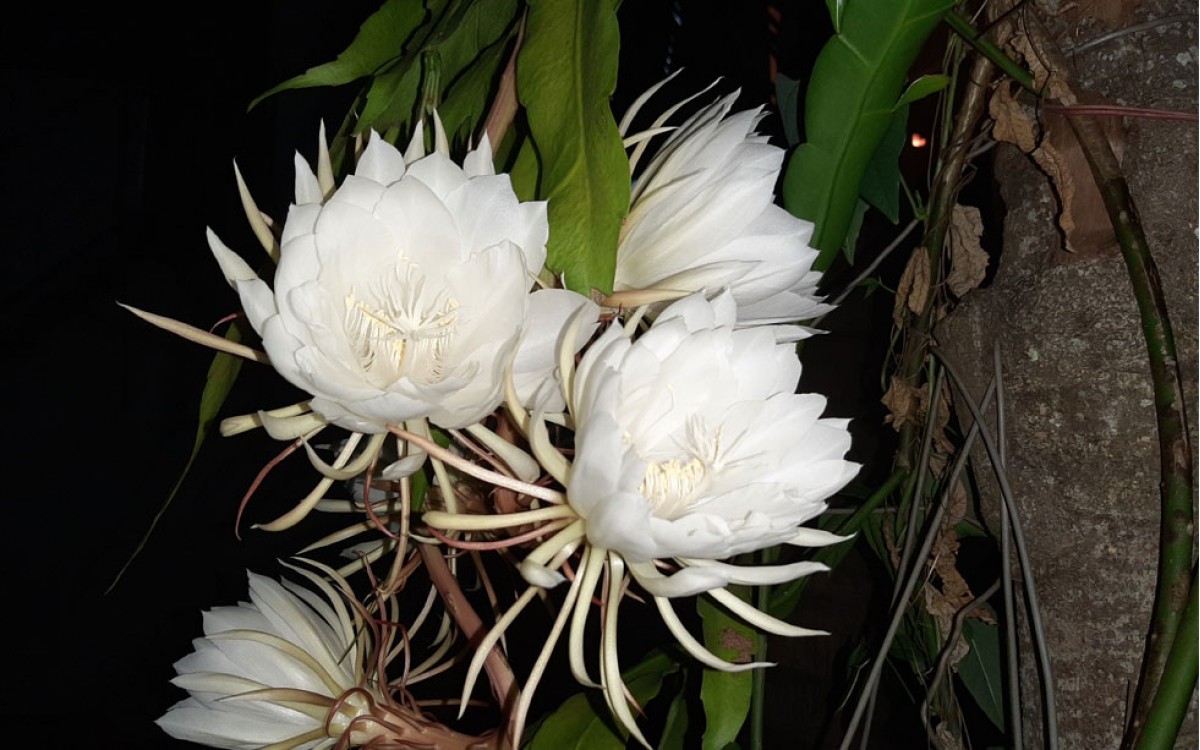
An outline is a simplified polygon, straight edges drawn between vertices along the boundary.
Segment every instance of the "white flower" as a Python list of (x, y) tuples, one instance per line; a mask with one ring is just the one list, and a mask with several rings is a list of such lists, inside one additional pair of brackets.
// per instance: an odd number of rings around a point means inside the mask
[[(728, 286), (738, 303), (738, 325), (791, 322), (813, 318), (831, 309), (814, 295), (821, 275), (810, 268), (819, 253), (808, 246), (814, 225), (791, 215), (772, 201), (785, 152), (754, 131), (763, 114), (761, 108), (728, 115), (738, 95), (737, 91), (698, 111), (668, 137), (646, 167), (635, 174), (630, 211), (621, 231), (614, 288), (617, 292), (644, 289), (715, 292)], [(628, 139), (632, 142), (644, 141), (674, 112), (672, 108), (645, 134)], [(644, 95), (625, 118), (623, 132), (642, 103), (658, 89), (658, 85)], [(631, 156), (631, 170), (635, 170), (645, 144), (640, 142)]]
[[(754, 570), (711, 562), (784, 543), (805, 544), (817, 536), (799, 526), (827, 509), (825, 500), (853, 478), (859, 467), (843, 459), (851, 443), (846, 420), (820, 418), (826, 400), (818, 394), (795, 394), (801, 368), (791, 344), (778, 344), (771, 327), (734, 328), (738, 313), (728, 291), (711, 302), (696, 294), (668, 306), (641, 338), (631, 342), (619, 327), (610, 327), (586, 353), (575, 375), (573, 413), (576, 424), (575, 456), (567, 488), (568, 502), (584, 520), (589, 543), (621, 554), (641, 584), (656, 596), (682, 596), (741, 582)], [(755, 583), (777, 583), (813, 570), (809, 562), (756, 573)], [(656, 573), (652, 560), (676, 559), (683, 569), (667, 578)]]
[(252, 326), (261, 336), (272, 365), (288, 380), (312, 395), (311, 409), (324, 419), (358, 432), (383, 433), (387, 425), (424, 417), (445, 428), (461, 428), (479, 421), (501, 403), (506, 368), (510, 367), (523, 330), (532, 281), (544, 263), (548, 230), (544, 203), (519, 203), (507, 175), (495, 175), (487, 139), (458, 166), (439, 150), (424, 156), (419, 129), (406, 155), (374, 136), (349, 177), (323, 203), (321, 186), (304, 160), (297, 158), (296, 199), (284, 226), (273, 290), (210, 231), (209, 242), (227, 278), (236, 287)]
[[(256, 748), (297, 739), (303, 743), (289, 746), (305, 749), (331, 747), (356, 717), (368, 715), (374, 703), (386, 700), (371, 688), (354, 691), (363, 685), (360, 649), (356, 642), (356, 626), (341, 599), (326, 585), (327, 600), (302, 587), (249, 573), (250, 603), (215, 608), (203, 614), (204, 637), (194, 640), (195, 651), (174, 664), (178, 676), (171, 681), (191, 693), (156, 722), (173, 737), (220, 748)], [(326, 715), (343, 696), (328, 724)]]
[[(559, 359), (570, 412), (565, 422), (576, 429), (572, 461), (553, 445), (541, 415), (523, 415), (530, 446), (545, 471), (566, 487), (565, 495), (544, 486), (506, 480), (506, 487), (545, 502), (541, 507), (483, 516), (439, 511), (424, 512), (424, 523), (444, 530), (483, 531), (541, 525), (520, 537), (544, 539), (520, 563), (519, 570), (531, 585), (478, 645), (461, 695), (464, 706), (482, 667), (483, 657), (539, 590), (566, 582), (560, 570), (578, 552), (567, 593), (515, 714), (520, 728), (533, 690), (561, 634), (569, 627), (568, 654), (572, 674), (583, 684), (602, 687), (615, 718), (645, 747), (651, 747), (637, 726), (622, 681), (617, 650), (618, 613), (630, 573), (649, 594), (669, 631), (686, 651), (707, 667), (737, 672), (766, 664), (725, 662), (692, 635), (673, 609), (670, 598), (705, 593), (752, 626), (780, 636), (808, 636), (819, 632), (784, 622), (754, 608), (725, 589), (728, 584), (777, 584), (828, 568), (811, 561), (765, 566), (729, 564), (726, 558), (776, 545), (822, 546), (843, 540), (832, 533), (801, 526), (826, 509), (826, 499), (853, 478), (859, 467), (843, 459), (851, 443), (846, 420), (820, 418), (826, 402), (820, 395), (795, 393), (801, 369), (793, 348), (774, 324), (740, 329), (735, 298), (726, 290), (711, 300), (694, 293), (664, 308), (647, 331), (631, 340), (637, 315), (624, 326), (612, 325), (592, 343), (574, 369), (573, 321), (561, 337)], [(592, 600), (602, 579), (606, 586), (600, 631), (599, 683), (591, 679), (582, 647)]]

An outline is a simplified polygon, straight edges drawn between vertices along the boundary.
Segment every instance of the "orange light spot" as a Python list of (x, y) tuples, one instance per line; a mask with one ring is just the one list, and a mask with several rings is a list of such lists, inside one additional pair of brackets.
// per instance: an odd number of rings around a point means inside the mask
[(912, 147), (917, 148), (924, 148), (927, 144), (927, 139), (920, 134), (913, 132), (910, 141)]

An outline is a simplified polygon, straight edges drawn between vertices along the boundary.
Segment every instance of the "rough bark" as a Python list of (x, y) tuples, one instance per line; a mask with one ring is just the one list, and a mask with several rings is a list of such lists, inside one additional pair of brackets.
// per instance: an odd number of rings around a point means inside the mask
[[(999, 148), (995, 168), (1005, 206), (1003, 254), (992, 287), (972, 292), (936, 332), (939, 345), (980, 393), (990, 374), (992, 341), (999, 340), (1005, 357), (1009, 474), (1030, 547), (1054, 666), (1062, 748), (1116, 748), (1141, 658), (1154, 589), (1159, 507), (1157, 440), (1149, 374), (1135, 303), (1123, 264), (1104, 230), (1104, 214), (1079, 206), (1072, 217), (1076, 241), (1067, 252), (1059, 222), (1060, 198), (1046, 174), (1013, 146)], [(1142, 118), (1114, 120), (1113, 139), (1124, 146), (1123, 166), (1162, 275), (1183, 368), (1194, 450), (1197, 394), (1197, 129), (1195, 123)], [(1097, 17), (1083, 17), (1081, 7), (1065, 8), (1056, 20), (1061, 46), (1069, 48), (1118, 28), (1165, 16), (1192, 14), (1189, 19), (1118, 37), (1074, 55), (1076, 91), (1090, 91), (1095, 102), (1189, 112), (1197, 110), (1197, 62), (1194, 5), (1182, 1), (1141, 4), (1100, 3), (1091, 7)], [(1022, 658), (1024, 715), (1037, 715), (1036, 675), (1032, 658)], [(984, 513), (994, 524), (998, 500), (991, 477), (980, 471)], [(1178, 747), (1196, 747), (1195, 698)], [(1038, 746), (1036, 723), (1026, 724), (1026, 736)], [(1075, 184), (1089, 179), (1085, 170), (1073, 174)]]

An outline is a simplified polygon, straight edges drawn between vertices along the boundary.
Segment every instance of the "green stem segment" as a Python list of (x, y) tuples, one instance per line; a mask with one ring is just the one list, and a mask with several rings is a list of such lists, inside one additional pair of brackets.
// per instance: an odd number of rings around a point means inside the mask
[(1193, 566), (1191, 572), (1190, 592), (1181, 625), (1178, 630), (1153, 702), (1150, 709), (1141, 735), (1136, 746), (1137, 750), (1170, 750), (1173, 746), (1186, 715), (1191, 698), (1197, 683), (1199, 642), (1197, 600), (1197, 568)]
[(1007, 75), (1023, 87), (1035, 93), (1033, 76), (1016, 62), (1010, 58), (998, 47), (987, 39), (985, 35), (977, 31), (968, 21), (958, 14), (952, 11), (944, 17), (946, 24), (964, 40), (985, 57), (990, 60)]
[(1134, 292), (1149, 357), (1160, 446), (1160, 485), (1161, 505), (1158, 579), (1150, 631), (1132, 718), (1123, 747), (1133, 747), (1144, 726), (1176, 636), (1187, 598), (1193, 545), (1192, 504), (1193, 471), (1181, 379), (1173, 335), (1161, 282), (1124, 176), (1098, 121), (1090, 117), (1073, 117), (1068, 119), (1085, 153), (1117, 237)]
[[(750, 713), (750, 743), (749, 750), (763, 750), (765, 746), (765, 713), (766, 669), (754, 669), (752, 675)], [(755, 606), (766, 613), (771, 600), (771, 588), (767, 586), (759, 586), (755, 593)], [(766, 633), (759, 632), (756, 638), (755, 661), (766, 661), (768, 639)]]

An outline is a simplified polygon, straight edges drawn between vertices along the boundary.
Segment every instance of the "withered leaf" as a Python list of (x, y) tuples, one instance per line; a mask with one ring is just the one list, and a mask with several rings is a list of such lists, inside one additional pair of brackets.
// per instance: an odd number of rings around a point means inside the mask
[(930, 286), (929, 254), (926, 248), (922, 246), (916, 249), (908, 261), (897, 288), (893, 311), (893, 320), (898, 329), (903, 327), (905, 308), (918, 315), (923, 311), (928, 299)]
[(925, 392), (907, 383), (896, 376), (892, 376), (888, 389), (880, 400), (889, 412), (884, 421), (898, 431), (906, 423), (919, 423), (924, 410)]
[(953, 207), (949, 231), (951, 258), (951, 270), (946, 280), (947, 286), (955, 296), (961, 297), (967, 292), (979, 286), (985, 278), (989, 259), (979, 242), (983, 232), (983, 226), (980, 210), (976, 207), (957, 204)]
[(1031, 111), (1018, 100), (1014, 90), (1015, 84), (1011, 81), (1005, 81), (998, 86), (989, 101), (989, 112), (994, 122), (992, 136), (997, 141), (1012, 143), (1026, 153), (1033, 151), (1037, 144), (1038, 134), (1038, 126)]

